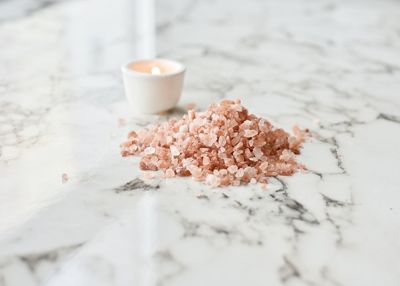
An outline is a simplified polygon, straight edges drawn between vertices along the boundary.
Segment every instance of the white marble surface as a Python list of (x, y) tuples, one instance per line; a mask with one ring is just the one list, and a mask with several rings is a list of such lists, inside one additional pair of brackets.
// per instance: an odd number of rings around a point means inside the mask
[[(340, 286), (349, 285), (400, 285), (399, 257), (400, 253), (400, 150), (400, 1), (375, 1), (321, 1), (157, 0), (153, 10), (152, 1), (107, 0), (51, 1), (2, 0), (0, 6), (0, 286), (61, 285), (316, 285)], [(196, 102), (200, 109), (221, 98), (239, 98), (254, 113), (271, 119), (278, 126), (289, 127), (296, 123), (313, 131), (314, 138), (307, 143), (300, 159), (310, 168), (309, 173), (272, 179), (267, 192), (256, 185), (222, 189), (211, 189), (189, 179), (162, 180), (151, 182), (140, 182), (136, 159), (124, 159), (119, 156), (119, 144), (130, 129), (155, 119), (129, 119), (125, 126), (118, 123), (119, 118), (129, 118), (121, 84), (119, 65), (129, 59), (156, 55), (183, 61), (188, 67), (182, 104)], [(61, 176), (64, 172), (71, 178), (62, 185)]]

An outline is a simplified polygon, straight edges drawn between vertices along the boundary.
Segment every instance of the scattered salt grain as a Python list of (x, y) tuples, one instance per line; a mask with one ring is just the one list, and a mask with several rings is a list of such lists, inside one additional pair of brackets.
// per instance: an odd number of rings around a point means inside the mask
[(194, 103), (189, 103), (185, 105), (185, 109), (188, 110), (192, 110), (196, 109), (196, 104)]
[(127, 120), (124, 118), (119, 118), (118, 121), (118, 126), (121, 127), (125, 126), (127, 124)]
[(68, 183), (66, 182), (70, 179), (69, 178), (68, 174), (64, 173), (63, 173), (61, 177), (62, 183), (63, 184)]
[(313, 122), (314, 125), (319, 126), (321, 123), (320, 119), (316, 118), (314, 118), (312, 122)]
[(251, 114), (241, 105), (239, 100), (225, 100), (211, 105), (205, 112), (196, 112), (192, 109), (180, 119), (173, 118), (166, 122), (129, 133), (127, 141), (121, 144), (121, 156), (141, 155), (140, 168), (144, 170), (163, 170), (165, 178), (169, 178), (177, 176), (191, 176), (195, 179), (206, 183), (214, 187), (260, 182), (263, 187), (267, 181), (267, 177), (281, 175), (291, 175), (297, 171), (301, 171), (306, 168), (295, 161), (295, 156), (300, 153), (301, 147), (307, 136), (307, 132), (295, 126), (291, 135), (282, 129), (276, 128), (266, 120)]
[(155, 174), (152, 172), (142, 172), (142, 176), (144, 179), (148, 179), (149, 180), (155, 178)]

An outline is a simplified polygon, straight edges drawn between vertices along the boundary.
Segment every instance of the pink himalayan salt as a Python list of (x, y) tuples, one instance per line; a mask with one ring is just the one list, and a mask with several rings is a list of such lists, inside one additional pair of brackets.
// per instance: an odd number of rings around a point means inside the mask
[(186, 110), (192, 110), (196, 109), (196, 104), (194, 103), (189, 103), (184, 106)]
[(68, 174), (64, 173), (61, 175), (61, 180), (63, 185), (64, 184), (68, 182), (69, 178)]
[(144, 171), (143, 173), (142, 171), (142, 175), (144, 179), (148, 179), (149, 180), (155, 178), (155, 174), (151, 172)]
[(253, 137), (258, 134), (258, 131), (254, 130), (250, 130), (246, 129), (245, 131), (244, 129), (244, 135), (242, 136), (246, 137), (250, 138), (248, 137)]
[(154, 154), (155, 152), (156, 151), (154, 147), (148, 147), (144, 150), (144, 154)]
[(175, 157), (178, 156), (179, 156), (180, 152), (176, 146), (172, 145), (171, 144), (170, 149), (171, 155)]
[(197, 112), (189, 109), (188, 114), (179, 119), (173, 118), (166, 122), (140, 130), (130, 132), (127, 141), (121, 144), (121, 156), (141, 155), (140, 168), (144, 170), (164, 170), (164, 176), (168, 178), (176, 176), (191, 176), (195, 179), (206, 183), (214, 187), (259, 182), (265, 185), (269, 176), (290, 175), (299, 170), (305, 170), (304, 166), (295, 161), (296, 155), (300, 153), (300, 149), (307, 135), (307, 131), (303, 131), (297, 125), (293, 129), (294, 136), (281, 129), (276, 128), (266, 120), (251, 114), (240, 104), (240, 100), (224, 100), (212, 105), (204, 112)]
[(121, 127), (125, 126), (127, 122), (128, 121), (124, 118), (119, 118), (118, 121), (118, 126)]
[(238, 168), (236, 165), (230, 165), (227, 170), (229, 170), (227, 171), (231, 174), (235, 174), (237, 172)]
[(173, 169), (170, 168), (166, 170), (165, 173), (165, 177), (167, 178), (171, 178), (175, 176), (175, 173)]

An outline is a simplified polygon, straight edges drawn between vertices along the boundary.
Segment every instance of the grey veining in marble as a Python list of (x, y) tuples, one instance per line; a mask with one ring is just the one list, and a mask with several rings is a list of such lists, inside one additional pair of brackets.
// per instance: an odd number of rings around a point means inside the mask
[[(202, 0), (109, 1), (103, 0), (49, 1), (2, 0), (0, 6), (0, 286), (61, 285), (324, 285), (331, 286), (376, 285), (395, 286), (400, 284), (398, 261), (400, 253), (399, 163), (400, 127), (400, 2), (394, 0), (250, 1)], [(194, 101), (201, 110), (220, 98), (240, 98), (250, 111), (285, 128), (298, 124), (311, 130), (313, 137), (305, 146), (300, 159), (309, 168), (309, 172), (291, 177), (272, 178), (267, 191), (257, 185), (212, 189), (186, 178), (147, 181), (141, 178), (136, 158), (120, 158), (119, 144), (130, 130), (162, 118), (155, 117), (131, 118), (123, 94), (119, 65), (131, 59), (156, 56), (175, 59), (184, 62), (188, 69), (181, 106)], [(67, 174), (69, 179), (63, 183), (61, 174)]]

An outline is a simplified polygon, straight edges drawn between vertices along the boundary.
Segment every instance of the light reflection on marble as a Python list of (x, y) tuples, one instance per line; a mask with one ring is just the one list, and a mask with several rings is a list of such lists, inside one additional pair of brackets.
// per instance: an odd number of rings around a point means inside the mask
[[(398, 206), (400, 178), (398, 174), (400, 135), (400, 2), (392, 0), (308, 1), (218, 1), (172, 0), (153, 2), (91, 0), (69, 1), (15, 1), (0, 1), (0, 285), (383, 285), (399, 285), (398, 256), (400, 252), (400, 210)], [(136, 159), (124, 159), (119, 156), (119, 143), (131, 129), (162, 118), (130, 118), (123, 92), (119, 68), (120, 64), (136, 57), (149, 57), (155, 55), (182, 61), (188, 68), (184, 92), (180, 105), (195, 101), (201, 109), (220, 98), (239, 98), (252, 112), (269, 118), (282, 127), (288, 128), (297, 123), (312, 130), (313, 139), (306, 144), (301, 159), (310, 169), (309, 173), (272, 179), (267, 192), (255, 185), (223, 189), (211, 189), (189, 179), (141, 181)], [(63, 185), (61, 178), (65, 172), (71, 178)], [(128, 124), (120, 124), (119, 118), (127, 118)]]

